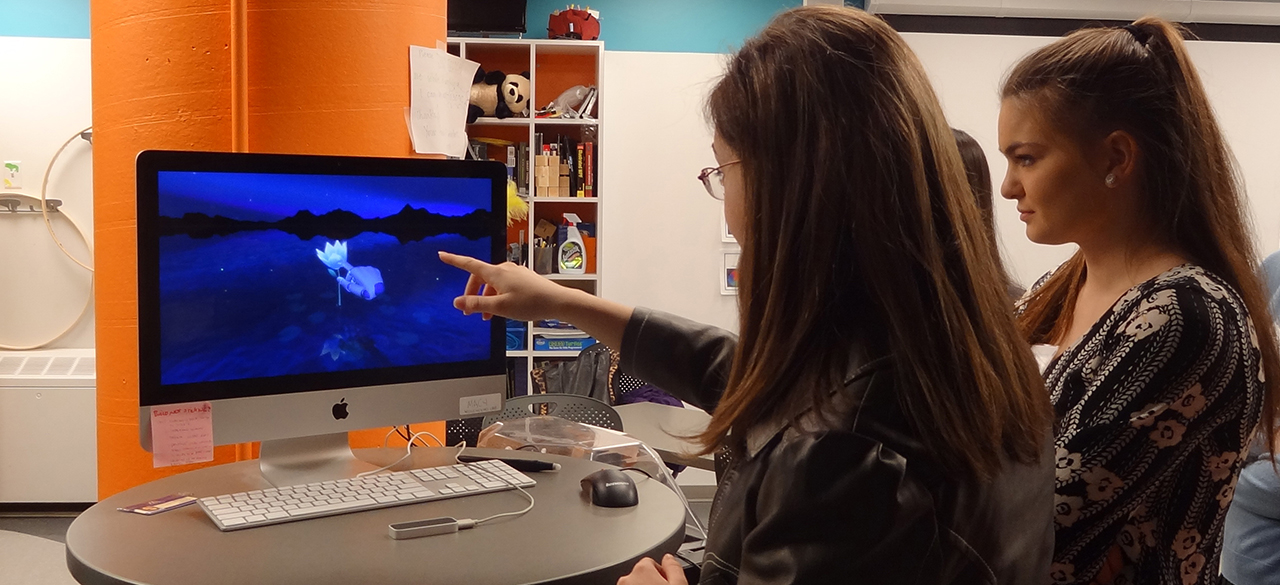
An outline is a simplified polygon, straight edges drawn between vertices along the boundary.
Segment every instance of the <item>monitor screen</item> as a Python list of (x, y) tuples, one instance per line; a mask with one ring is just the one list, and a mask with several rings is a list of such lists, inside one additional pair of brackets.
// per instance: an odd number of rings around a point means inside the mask
[(526, 0), (461, 0), (448, 3), (447, 26), (449, 31), (463, 33), (526, 33)]
[(502, 164), (404, 159), (346, 159), (348, 164), (317, 168), (316, 157), (306, 157), (307, 164), (292, 165), (275, 163), (261, 169), (228, 167), (227, 161), (201, 170), (172, 164), (147, 176), (155, 183), (144, 187), (139, 173), (141, 404), (163, 404), (503, 373), (504, 336), (498, 323), (463, 315), (451, 302), (464, 288), (468, 274), (440, 262), (437, 252), (445, 251), (487, 259), (501, 256), (505, 212), (495, 177), (506, 178)]

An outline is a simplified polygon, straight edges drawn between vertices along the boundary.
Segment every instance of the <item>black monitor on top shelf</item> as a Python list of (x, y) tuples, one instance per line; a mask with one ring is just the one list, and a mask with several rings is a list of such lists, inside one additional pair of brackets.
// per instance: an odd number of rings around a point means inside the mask
[(522, 34), (526, 32), (526, 0), (453, 0), (448, 3), (447, 29), (451, 33), (478, 34)]
[(347, 431), (480, 415), (501, 410), (506, 386), (504, 321), (463, 315), (452, 306), (468, 275), (441, 262), (436, 251), (449, 251), (500, 263), (504, 259), (506, 170), (499, 162), (227, 153), (146, 151), (137, 160), (139, 378), (141, 443), (151, 449), (150, 409), (154, 406), (210, 402), (215, 445), (260, 441), (263, 473), (274, 485), (293, 484), (351, 476), (360, 469), (347, 446)]

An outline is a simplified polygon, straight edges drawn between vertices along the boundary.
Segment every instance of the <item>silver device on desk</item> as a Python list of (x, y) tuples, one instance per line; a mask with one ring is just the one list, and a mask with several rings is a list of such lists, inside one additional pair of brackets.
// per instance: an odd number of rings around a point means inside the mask
[(502, 410), (506, 388), (505, 323), (459, 314), (451, 300), (462, 291), (468, 274), (441, 263), (436, 251), (449, 251), (501, 263), (505, 250), (506, 168), (499, 162), (229, 153), (145, 151), (137, 159), (140, 442), (152, 451), (151, 407), (210, 402), (215, 446), (261, 440), (260, 470), (277, 497), (290, 486), (337, 481), (352, 489), (381, 478), (352, 479), (376, 467), (355, 459), (349, 447), (347, 431), (495, 413)]
[(198, 503), (221, 530), (228, 531), (365, 510), (411, 504), (534, 486), (534, 481), (501, 461), (488, 460), (475, 463), (420, 469), (321, 482), (201, 498)]

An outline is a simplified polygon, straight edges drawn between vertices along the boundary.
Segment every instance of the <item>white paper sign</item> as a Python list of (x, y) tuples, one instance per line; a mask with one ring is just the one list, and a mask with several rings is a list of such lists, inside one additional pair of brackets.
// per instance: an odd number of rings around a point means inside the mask
[(152, 442), (153, 464), (155, 468), (212, 461), (213, 451), (212, 410), (209, 401), (183, 404), (151, 407), (150, 413)]
[(453, 56), (446, 51), (410, 45), (411, 95), (409, 121), (411, 138), (415, 152), (425, 154), (443, 154), (456, 157), (463, 156), (467, 148), (466, 119), (471, 87), (479, 63)]

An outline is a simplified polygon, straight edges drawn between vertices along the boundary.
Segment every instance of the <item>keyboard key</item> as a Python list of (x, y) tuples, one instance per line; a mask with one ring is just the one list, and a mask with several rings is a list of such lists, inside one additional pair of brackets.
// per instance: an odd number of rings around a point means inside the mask
[(230, 519), (222, 520), (222, 524), (225, 526), (234, 526), (244, 524), (246, 524), (247, 521), (242, 518), (232, 518)]
[(288, 512), (292, 516), (309, 515), (348, 509), (357, 508), (363, 505), (377, 503), (372, 500), (356, 500), (358, 501), (318, 506), (304, 510), (295, 510)]

